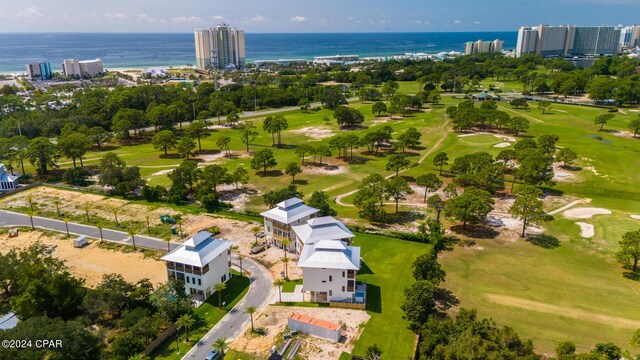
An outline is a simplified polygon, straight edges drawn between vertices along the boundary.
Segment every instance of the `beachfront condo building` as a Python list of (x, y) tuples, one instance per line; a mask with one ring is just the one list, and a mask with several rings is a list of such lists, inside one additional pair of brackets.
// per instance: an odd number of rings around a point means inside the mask
[(525, 54), (537, 54), (546, 57), (602, 56), (619, 54), (620, 50), (621, 29), (619, 27), (605, 26), (590, 27), (580, 26), (570, 26), (566, 25), (556, 26), (540, 25), (536, 27), (523, 27), (519, 28), (516, 49), (516, 56), (519, 57)]
[(503, 41), (496, 39), (490, 42), (488, 41), (478, 40), (474, 42), (467, 42), (465, 45), (465, 55), (471, 55), (480, 53), (497, 52), (502, 52)]
[(196, 55), (196, 66), (200, 69), (219, 69), (240, 68), (244, 67), (246, 61), (245, 54), (245, 49), (244, 30), (231, 27), (226, 24), (220, 24), (214, 28), (202, 29), (198, 29), (194, 30), (194, 35)]
[(104, 73), (104, 68), (102, 60), (98, 59), (90, 60), (67, 59), (62, 62), (63, 74), (68, 77), (76, 77), (80, 78), (85, 77), (92, 77)]
[(621, 46), (626, 49), (630, 49), (640, 45), (640, 26), (632, 25), (634, 26), (627, 26), (621, 28), (620, 41)]
[(26, 72), (29, 79), (34, 80), (48, 80), (52, 78), (53, 74), (51, 67), (49, 62), (34, 62), (26, 64)]

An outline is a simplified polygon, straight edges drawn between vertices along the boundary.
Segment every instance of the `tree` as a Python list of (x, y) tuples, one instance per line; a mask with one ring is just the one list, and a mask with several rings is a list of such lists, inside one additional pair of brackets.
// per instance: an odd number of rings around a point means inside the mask
[(224, 359), (225, 352), (229, 349), (228, 348), (227, 338), (219, 338), (217, 339), (216, 339), (213, 345), (214, 348), (220, 351), (220, 353)]
[(249, 145), (255, 138), (258, 134), (256, 130), (256, 126), (252, 122), (246, 121), (237, 126), (241, 134), (241, 139), (242, 143), (246, 146), (246, 151), (249, 152)]
[(633, 137), (636, 138), (638, 133), (640, 132), (640, 119), (632, 119), (628, 125), (629, 130), (632, 132), (633, 132)]
[(313, 151), (314, 160), (314, 164), (316, 164), (316, 159), (318, 159), (317, 163), (322, 164), (322, 158), (326, 156), (331, 156), (331, 149), (326, 145), (320, 145), (316, 147), (315, 147)]
[(402, 154), (399, 154), (391, 156), (386, 165), (386, 169), (389, 171), (395, 171), (396, 178), (399, 174), (399, 171), (402, 169), (408, 168), (410, 164), (410, 162), (406, 157), (406, 155)]
[(253, 314), (256, 313), (257, 309), (255, 306), (249, 306), (245, 308), (244, 312), (250, 316), (250, 317), (252, 332), (255, 332), (254, 324), (253, 319)]
[(303, 113), (306, 113), (308, 110), (309, 112), (311, 102), (307, 99), (305, 98), (303, 98), (299, 100), (298, 105)]
[(289, 245), (291, 241), (288, 239), (284, 239), (280, 242), (282, 242), (283, 247), (285, 250), (285, 257), (281, 259), (282, 263), (284, 264), (285, 274), (285, 279), (289, 279), (288, 276), (288, 263), (290, 262), (290, 258), (286, 257), (286, 250)]
[(226, 136), (222, 136), (217, 140), (216, 144), (220, 151), (225, 151), (227, 156), (231, 155), (230, 154), (230, 149), (229, 145), (231, 141), (231, 138)]
[[(13, 151), (14, 155), (16, 159), (20, 164), (22, 172), (22, 175), (25, 175), (24, 162), (25, 159), (28, 159), (29, 147), (29, 140), (26, 136), (17, 135), (8, 139), (7, 144)], [(4, 149), (4, 153), (10, 153), (9, 149)]]
[(526, 108), (528, 107), (528, 103), (526, 99), (524, 98), (517, 98), (510, 101), (510, 104), (512, 107), (517, 109), (523, 107), (521, 108)]
[(452, 198), (445, 203), (445, 215), (452, 218), (463, 222), (463, 228), (465, 228), (468, 223), (473, 224), (477, 224), (485, 220), (487, 215), (492, 209), (494, 202), (490, 194), (486, 191), (472, 188), (466, 190), (463, 194)]
[(334, 111), (333, 116), (336, 120), (341, 129), (345, 127), (355, 126), (364, 122), (364, 116), (359, 110), (351, 108), (344, 106), (340, 106)]
[(396, 144), (401, 147), (403, 154), (406, 147), (412, 148), (417, 147), (420, 143), (421, 133), (415, 128), (409, 128), (403, 133), (398, 136)]
[(90, 147), (89, 141), (85, 135), (75, 132), (74, 132), (61, 137), (58, 140), (58, 147), (63, 155), (73, 160), (74, 169), (76, 166), (76, 159), (79, 159), (82, 167), (82, 158), (88, 151)]
[(312, 146), (307, 144), (300, 144), (302, 145), (298, 145), (295, 151), (296, 155), (300, 157), (301, 159), (302, 164), (304, 164), (306, 154), (311, 154), (314, 150)]
[(263, 196), (264, 202), (268, 207), (274, 207), (278, 203), (290, 198), (294, 197), (298, 197), (302, 198), (303, 195), (297, 188), (294, 184), (290, 184), (285, 188), (280, 190), (274, 191), (269, 192)]
[(520, 166), (515, 172), (515, 176), (530, 185), (550, 184), (554, 184), (552, 179), (554, 175), (553, 168), (553, 162), (552, 158), (546, 155), (539, 149), (529, 149), (519, 153), (516, 151)]
[(329, 202), (329, 198), (327, 194), (323, 191), (315, 191), (311, 196), (306, 202), (308, 206), (315, 208), (320, 210), (316, 216), (333, 216), (337, 215), (337, 211), (330, 207)]
[(620, 249), (616, 254), (616, 258), (622, 263), (626, 265), (632, 264), (632, 271), (636, 273), (638, 261), (640, 260), (640, 230), (635, 231), (631, 231), (624, 234), (622, 239), (619, 243)]
[(573, 163), (574, 160), (578, 158), (576, 152), (569, 148), (561, 148), (555, 158), (556, 162), (563, 162), (563, 167), (566, 168), (570, 167)]
[(381, 360), (382, 356), (382, 351), (378, 346), (377, 344), (370, 345), (372, 346), (367, 347), (366, 354), (366, 359), (369, 360)]
[(543, 100), (538, 103), (538, 107), (541, 111), (544, 115), (546, 111), (551, 109), (551, 102), (549, 101)]
[(273, 167), (277, 165), (277, 163), (274, 157), (273, 152), (269, 149), (262, 149), (256, 152), (255, 152), (251, 161), (251, 168), (255, 170), (263, 169), (263, 175), (267, 175), (267, 168)]
[(600, 127), (599, 131), (603, 131), (604, 126), (608, 121), (613, 119), (615, 116), (614, 114), (606, 113), (608, 114), (603, 114), (598, 116), (594, 121), (594, 124), (599, 125), (600, 125)]
[(188, 332), (195, 324), (196, 322), (192, 315), (190, 314), (185, 314), (183, 315), (177, 319), (176, 324), (179, 330), (180, 329), (184, 329), (185, 331), (185, 337), (186, 341), (189, 341), (189, 337)]
[(389, 80), (383, 84), (381, 92), (384, 95), (388, 98), (392, 96), (396, 93), (399, 88), (399, 84), (393, 80)]
[(401, 308), (404, 313), (403, 318), (409, 321), (409, 327), (413, 332), (418, 332), (427, 321), (430, 315), (435, 314), (435, 302), (434, 298), (436, 289), (435, 285), (429, 281), (425, 280), (419, 280), (414, 283), (408, 288), (404, 289), (405, 299), (401, 305)]
[(435, 174), (429, 173), (428, 174), (420, 175), (416, 180), (417, 185), (425, 188), (424, 201), (426, 204), (428, 193), (434, 191), (441, 187), (443, 183)]
[(236, 111), (233, 111), (228, 114), (226, 119), (228, 124), (232, 125), (232, 126), (236, 123), (237, 123), (240, 118)]
[(569, 341), (565, 341), (567, 342), (560, 342), (556, 347), (555, 352), (557, 357), (561, 359), (565, 356), (570, 356), (575, 354), (576, 348), (575, 344)]
[(226, 283), (222, 282), (218, 283), (217, 282), (214, 286), (214, 290), (218, 293), (218, 307), (221, 308), (222, 308), (222, 293), (226, 288)]
[(88, 184), (87, 177), (91, 176), (89, 172), (81, 168), (72, 168), (68, 170), (63, 174), (63, 181), (69, 184), (79, 186), (85, 186)]
[(516, 218), (523, 221), (522, 233), (521, 237), (524, 238), (526, 235), (526, 227), (531, 224), (535, 225), (545, 220), (546, 216), (543, 207), (543, 202), (533, 195), (529, 194), (524, 194), (517, 197), (513, 204), (509, 209), (509, 213)]
[(508, 123), (508, 129), (513, 132), (516, 136), (518, 136), (520, 132), (526, 132), (529, 128), (529, 121), (526, 119), (522, 117), (513, 117)]
[(286, 174), (292, 176), (292, 182), (296, 181), (295, 180), (295, 176), (300, 173), (301, 173), (301, 169), (297, 162), (291, 162), (286, 166), (285, 171)]
[(377, 114), (377, 116), (378, 116), (382, 115), (380, 114), (387, 111), (387, 107), (385, 103), (381, 101), (377, 101), (371, 106), (372, 113)]
[(413, 264), (413, 276), (416, 281), (424, 280), (428, 281), (437, 286), (445, 279), (446, 274), (437, 261), (437, 254), (432, 248), (430, 251), (417, 257)]
[(211, 133), (206, 123), (202, 121), (195, 121), (188, 126), (186, 130), (185, 135), (193, 139), (193, 138), (197, 139), (198, 145), (198, 151), (202, 151), (201, 143), (201, 139), (209, 137)]
[(57, 148), (48, 138), (42, 137), (32, 139), (29, 143), (29, 149), (27, 153), (27, 157), (32, 165), (37, 166), (37, 173), (40, 175), (46, 175), (48, 167), (57, 167), (56, 162), (59, 156)]
[(213, 164), (205, 167), (202, 173), (202, 179), (204, 184), (208, 187), (212, 188), (215, 194), (217, 191), (217, 186), (222, 184), (226, 184), (230, 182), (230, 178), (227, 168), (217, 164)]
[(167, 156), (168, 150), (176, 147), (177, 141), (175, 135), (172, 131), (168, 130), (162, 130), (152, 137), (152, 142), (154, 149), (160, 150), (164, 150), (164, 155)]
[(438, 90), (434, 89), (428, 93), (426, 100), (434, 105), (435, 105), (441, 100), (441, 96)]
[(389, 196), (394, 198), (395, 202), (395, 209), (396, 215), (398, 212), (399, 200), (405, 200), (407, 195), (414, 193), (412, 189), (408, 184), (406, 180), (402, 177), (397, 176), (385, 182), (385, 193)]
[(243, 167), (242, 166), (238, 166), (231, 175), (231, 181), (235, 184), (235, 188), (238, 189), (238, 184), (247, 184), (249, 179), (248, 171)]
[(194, 150), (196, 146), (195, 141), (191, 138), (187, 137), (184, 137), (177, 143), (176, 147), (178, 154), (183, 158), (189, 159), (189, 156), (194, 154), (193, 150)]
[(282, 288), (285, 283), (286, 283), (284, 279), (275, 279), (272, 285), (278, 289), (279, 297), (279, 302), (282, 303), (282, 298), (281, 296), (282, 292)]
[(448, 160), (449, 160), (446, 153), (445, 152), (441, 152), (437, 154), (436, 154), (433, 160), (433, 165), (439, 167), (440, 175), (442, 175), (442, 170), (444, 165), (448, 165)]

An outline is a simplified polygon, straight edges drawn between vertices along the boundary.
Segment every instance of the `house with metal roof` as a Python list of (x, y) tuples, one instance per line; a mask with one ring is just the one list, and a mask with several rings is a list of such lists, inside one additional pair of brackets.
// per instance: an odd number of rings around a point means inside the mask
[(5, 164), (0, 163), (0, 192), (3, 192), (13, 190), (17, 188), (19, 183), (18, 182), (18, 176), (11, 175), (6, 172)]
[(309, 244), (313, 244), (321, 240), (332, 240), (341, 241), (350, 246), (351, 240), (355, 236), (343, 223), (331, 216), (325, 216), (309, 219), (305, 224), (291, 226), (292, 229), (295, 236), (296, 246), (299, 252), (303, 249), (304, 245)]
[(186, 292), (196, 299), (204, 301), (215, 292), (214, 286), (218, 283), (225, 282), (230, 279), (231, 253), (230, 249), (232, 245), (230, 241), (214, 238), (212, 233), (205, 231), (201, 231), (161, 258), (165, 261), (168, 279), (184, 282)]
[(303, 271), (303, 291), (309, 293), (311, 301), (316, 302), (356, 302), (356, 272), (361, 269), (360, 252), (360, 247), (347, 246), (343, 241), (330, 240), (321, 240), (315, 243), (305, 244), (299, 258), (298, 265)]
[(301, 199), (295, 198), (291, 198), (276, 204), (276, 207), (264, 212), (260, 214), (264, 219), (264, 229), (266, 237), (272, 240), (277, 247), (282, 247), (281, 240), (286, 239), (292, 240), (289, 246), (289, 251), (299, 252), (300, 250), (296, 248), (296, 242), (291, 227), (297, 225), (303, 224), (308, 220), (314, 217), (319, 210), (308, 206), (303, 203)]

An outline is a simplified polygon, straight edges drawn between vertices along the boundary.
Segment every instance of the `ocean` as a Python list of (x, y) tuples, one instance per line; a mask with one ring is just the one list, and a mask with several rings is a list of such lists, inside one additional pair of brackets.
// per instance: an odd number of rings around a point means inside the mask
[[(102, 58), (105, 68), (137, 68), (167, 66), (179, 66), (195, 63), (195, 55), (193, 34), (189, 33), (1, 33), (0, 38), (0, 73), (21, 73), (25, 71), (25, 64), (34, 61), (49, 61), (54, 70), (61, 70), (62, 60), (70, 58), (83, 59)], [(518, 32), (392, 33), (387, 33), (246, 33), (245, 38), (247, 61), (289, 58), (298, 58), (311, 59), (315, 56), (323, 56), (341, 54), (358, 55), (362, 57), (397, 55), (407, 53), (436, 53), (444, 51), (464, 51), (464, 45), (466, 41), (504, 39), (503, 49), (514, 49)]]

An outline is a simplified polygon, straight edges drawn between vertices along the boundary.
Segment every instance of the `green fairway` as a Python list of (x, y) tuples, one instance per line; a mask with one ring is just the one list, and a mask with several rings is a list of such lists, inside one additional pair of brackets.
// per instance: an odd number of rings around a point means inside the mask
[(411, 358), (417, 340), (415, 335), (407, 328), (408, 322), (402, 319), (403, 313), (400, 307), (404, 299), (404, 289), (410, 286), (414, 281), (412, 274), (412, 264), (416, 257), (430, 249), (430, 245), (366, 234), (358, 233), (354, 244), (361, 247), (364, 265), (358, 274), (357, 279), (367, 284), (368, 311), (371, 317), (365, 328), (354, 349), (353, 354), (362, 356), (366, 354), (367, 347), (376, 344), (381, 348), (384, 354), (388, 354), (391, 358), (400, 359)]

